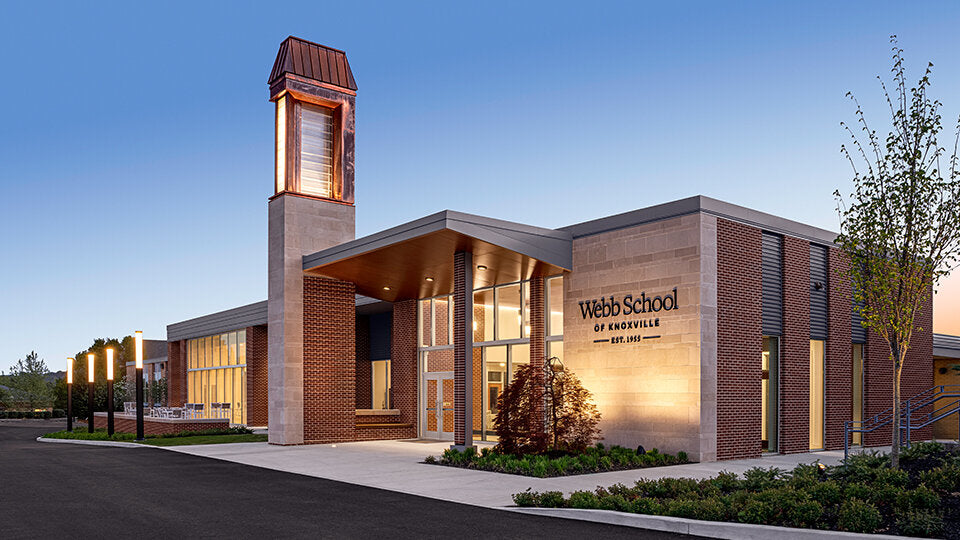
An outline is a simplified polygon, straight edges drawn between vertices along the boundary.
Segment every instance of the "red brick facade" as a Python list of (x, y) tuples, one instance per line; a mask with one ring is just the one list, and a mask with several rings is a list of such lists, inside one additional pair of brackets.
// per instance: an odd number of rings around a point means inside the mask
[(355, 405), (357, 409), (368, 409), (372, 407), (372, 367), (370, 363), (370, 325), (369, 316), (359, 314), (356, 318), (356, 326), (355, 349), (356, 353), (355, 376)]
[(247, 426), (266, 426), (268, 422), (268, 330), (266, 325), (247, 327), (246, 332), (246, 360), (247, 398)]
[(826, 347), (825, 390), (826, 405), (825, 410), (825, 450), (843, 449), (844, 444), (845, 422), (852, 419), (853, 410), (852, 339), (851, 325), (852, 317), (852, 288), (845, 272), (848, 268), (848, 259), (837, 249), (830, 248), (829, 253), (829, 329)]
[[(545, 282), (543, 277), (533, 277), (530, 282), (530, 362), (539, 375), (534, 381), (533, 389), (538, 393), (531, 397), (531, 401), (534, 405), (535, 411), (534, 418), (543, 418), (544, 408), (544, 397), (542, 393), (542, 377), (546, 353), (545, 294)], [(541, 422), (531, 427), (531, 433), (543, 433), (545, 425)]]
[(303, 323), (303, 438), (305, 443), (323, 443), (356, 440), (355, 417), (355, 286), (350, 283), (304, 275)]
[(717, 226), (718, 260), (717, 296), (718, 314), (717, 373), (717, 459), (730, 459), (756, 457), (761, 453), (761, 365), (762, 347), (761, 324), (761, 277), (760, 272), (761, 230), (718, 218)]
[(417, 300), (407, 300), (393, 303), (391, 358), (391, 407), (400, 410), (400, 418), (393, 417), (393, 421), (409, 425), (377, 436), (369, 435), (366, 431), (362, 434), (366, 438), (411, 438), (417, 435), (418, 403), (418, 388), (417, 327)]
[(467, 324), (471, 324), (466, 318), (468, 314), (465, 308), (468, 294), (473, 294), (467, 287), (465, 275), (467, 271), (468, 255), (462, 252), (457, 252), (454, 257), (454, 341), (455, 345), (454, 354), (454, 369), (455, 373), (454, 390), (455, 401), (454, 432), (454, 441), (456, 445), (463, 445), (467, 442), (465, 436), (466, 404), (466, 339), (465, 330)]
[[(781, 338), (779, 363), (780, 375), (780, 389), (779, 452), (784, 453), (809, 452), (810, 414), (810, 250), (810, 245), (808, 241), (786, 236), (783, 245), (783, 306), (783, 334)], [(849, 315), (846, 319), (849, 325)]]
[[(215, 422), (191, 422), (187, 421), (174, 423), (170, 422), (161, 422), (145, 416), (144, 421), (144, 434), (152, 435), (220, 429), (228, 429), (230, 420), (226, 419)], [(115, 413), (114, 426), (116, 432), (136, 433), (136, 418), (127, 418)], [(107, 418), (106, 413), (94, 413), (94, 424), (95, 428), (107, 429)]]
[(187, 383), (186, 346), (184, 340), (168, 342), (167, 362), (168, 370), (168, 386), (167, 405), (171, 407), (182, 407), (187, 399), (188, 388)]

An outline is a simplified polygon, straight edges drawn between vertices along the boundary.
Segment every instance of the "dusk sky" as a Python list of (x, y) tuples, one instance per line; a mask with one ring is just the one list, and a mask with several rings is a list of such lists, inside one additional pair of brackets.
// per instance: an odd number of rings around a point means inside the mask
[[(142, 328), (147, 339), (164, 339), (168, 323), (267, 299), (267, 199), (273, 188), (273, 111), (266, 82), (280, 42), (289, 34), (345, 50), (357, 82), (356, 191), (358, 237), (447, 208), (546, 227), (557, 227), (700, 194), (833, 230), (839, 227), (833, 191), (850, 192), (852, 173), (838, 149), (847, 139), (838, 122), (854, 118), (847, 91), (854, 91), (878, 129), (887, 118), (876, 74), (889, 78), (889, 34), (898, 34), (914, 80), (929, 60), (934, 63), (933, 94), (944, 102), (945, 145), (960, 111), (960, 3), (930, 2), (905, 10), (902, 2), (762, 2), (488, 3), (468, 7), (451, 2), (161, 3), (6, 3), (0, 12), (0, 54), (4, 83), (0, 89), (0, 253), (0, 370), (35, 349), (54, 371), (98, 337), (120, 337)], [(960, 271), (936, 295), (935, 331), (960, 334)]]

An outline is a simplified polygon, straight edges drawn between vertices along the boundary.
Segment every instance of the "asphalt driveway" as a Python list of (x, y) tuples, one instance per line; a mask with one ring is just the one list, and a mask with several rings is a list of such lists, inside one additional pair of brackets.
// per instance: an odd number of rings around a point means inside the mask
[(692, 537), (577, 521), (526, 515), (454, 503), (151, 448), (120, 448), (41, 443), (34, 441), (41, 434), (63, 428), (63, 421), (0, 421), (0, 539), (67, 537), (80, 538), (137, 537), (146, 538), (411, 538), (454, 536), (469, 538), (627, 538), (674, 539)]

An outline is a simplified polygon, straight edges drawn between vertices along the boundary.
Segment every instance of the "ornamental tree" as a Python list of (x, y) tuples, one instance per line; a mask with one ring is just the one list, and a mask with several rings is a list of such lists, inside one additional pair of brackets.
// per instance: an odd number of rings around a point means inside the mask
[(891, 114), (891, 129), (883, 140), (869, 127), (859, 102), (848, 92), (855, 106), (856, 131), (845, 123), (840, 123), (852, 139), (851, 146), (843, 145), (841, 151), (853, 168), (854, 191), (846, 200), (835, 191), (842, 228), (836, 242), (849, 259), (845, 273), (853, 285), (853, 293), (865, 327), (871, 329), (887, 343), (894, 372), (893, 385), (892, 466), (899, 467), (901, 407), (900, 383), (903, 366), (914, 332), (924, 330), (915, 323), (918, 313), (931, 299), (931, 294), (938, 281), (955, 267), (960, 253), (960, 172), (958, 168), (957, 143), (960, 132), (959, 121), (952, 152), (949, 156), (937, 140), (941, 130), (940, 101), (929, 97), (931, 62), (915, 86), (908, 88), (902, 51), (892, 35), (892, 90), (878, 77)]

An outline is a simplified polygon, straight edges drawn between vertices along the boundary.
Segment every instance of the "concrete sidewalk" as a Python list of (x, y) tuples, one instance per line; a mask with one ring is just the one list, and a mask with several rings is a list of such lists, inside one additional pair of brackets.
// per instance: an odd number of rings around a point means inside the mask
[(246, 443), (164, 447), (168, 450), (260, 467), (438, 499), (487, 507), (513, 506), (511, 495), (529, 488), (535, 491), (556, 490), (566, 493), (619, 483), (630, 485), (640, 478), (687, 477), (700, 479), (725, 471), (741, 473), (752, 467), (776, 467), (788, 470), (800, 463), (812, 463), (818, 460), (827, 465), (839, 463), (843, 456), (843, 451), (833, 451), (771, 456), (763, 458), (682, 465), (551, 478), (536, 478), (424, 464), (423, 459), (429, 455), (439, 456), (450, 443), (409, 441), (371, 441), (320, 445), (288, 446), (273, 446), (266, 443)]

